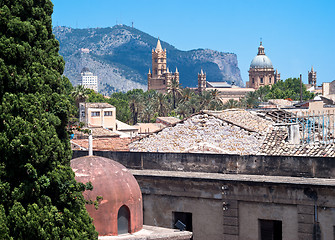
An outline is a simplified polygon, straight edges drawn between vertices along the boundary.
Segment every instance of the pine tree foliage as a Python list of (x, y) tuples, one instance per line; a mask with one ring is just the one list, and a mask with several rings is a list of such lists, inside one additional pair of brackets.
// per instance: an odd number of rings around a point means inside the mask
[(68, 96), (70, 85), (69, 80), (63, 77), (64, 62), (59, 53), (59, 44), (52, 33), (51, 15), (53, 10), (53, 6), (50, 0), (0, 0), (0, 154), (0, 239), (93, 239), (97, 237), (92, 221), (85, 209), (85, 201), (81, 193), (85, 189), (85, 185), (77, 183), (74, 179), (74, 174), (70, 167), (71, 151), (67, 133), (65, 127), (68, 120), (68, 113), (71, 106)]

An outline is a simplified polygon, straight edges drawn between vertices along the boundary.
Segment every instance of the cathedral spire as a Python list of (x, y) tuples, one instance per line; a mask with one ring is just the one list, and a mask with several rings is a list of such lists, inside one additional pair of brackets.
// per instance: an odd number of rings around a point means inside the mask
[(176, 66), (176, 70), (175, 73), (178, 73), (178, 70)]
[(158, 36), (158, 38), (157, 45), (155, 50), (157, 51), (155, 52), (162, 51), (164, 50), (162, 48), (161, 45), (160, 41)]

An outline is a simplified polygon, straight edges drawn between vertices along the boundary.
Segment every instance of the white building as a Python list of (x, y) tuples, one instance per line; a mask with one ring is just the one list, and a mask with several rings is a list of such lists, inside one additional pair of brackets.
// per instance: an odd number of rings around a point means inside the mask
[(82, 79), (81, 84), (82, 85), (86, 88), (92, 89), (97, 92), (98, 92), (98, 77), (93, 75), (93, 73), (89, 71), (89, 69), (85, 67), (84, 67), (81, 72)]

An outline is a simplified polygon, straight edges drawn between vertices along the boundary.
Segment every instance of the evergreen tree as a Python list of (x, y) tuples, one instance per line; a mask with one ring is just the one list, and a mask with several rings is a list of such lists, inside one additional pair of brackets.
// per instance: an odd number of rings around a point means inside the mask
[(74, 181), (74, 174), (70, 167), (71, 151), (66, 128), (70, 106), (68, 94), (70, 84), (68, 80), (62, 76), (64, 68), (64, 60), (58, 55), (59, 44), (52, 33), (51, 15), (53, 10), (53, 4), (48, 0), (0, 0), (0, 153), (0, 239), (92, 239), (97, 237), (92, 221), (85, 209), (85, 201), (81, 193), (86, 187)]

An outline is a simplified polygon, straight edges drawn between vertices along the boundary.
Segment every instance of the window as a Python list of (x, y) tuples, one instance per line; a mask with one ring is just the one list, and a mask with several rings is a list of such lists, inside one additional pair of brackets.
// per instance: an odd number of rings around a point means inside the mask
[(129, 233), (130, 231), (130, 212), (128, 207), (124, 205), (122, 206), (121, 206), (118, 212), (118, 235), (121, 234)]
[(254, 85), (255, 81), (254, 83), (254, 78), (252, 78), (252, 82)]
[(104, 114), (104, 116), (112, 116), (112, 111), (105, 111)]
[(157, 58), (154, 59), (155, 63), (157, 63)]
[(174, 225), (176, 224), (178, 220), (182, 222), (182, 223), (186, 225), (185, 231), (192, 231), (192, 213), (186, 212), (173, 212), (173, 218), (174, 216), (173, 223), (173, 228), (178, 228)]
[(164, 81), (166, 80), (163, 80), (163, 84), (164, 86), (166, 82)]
[(93, 117), (97, 117), (100, 116), (100, 112), (91, 112), (91, 116)]
[(260, 78), (260, 83), (263, 83), (263, 78)]
[(260, 240), (282, 240), (282, 221), (272, 220), (267, 220), (259, 219), (259, 226), (260, 236)]
[(157, 69), (155, 69), (155, 73), (157, 76), (158, 72)]
[(269, 79), (269, 83), (271, 83), (271, 76)]

